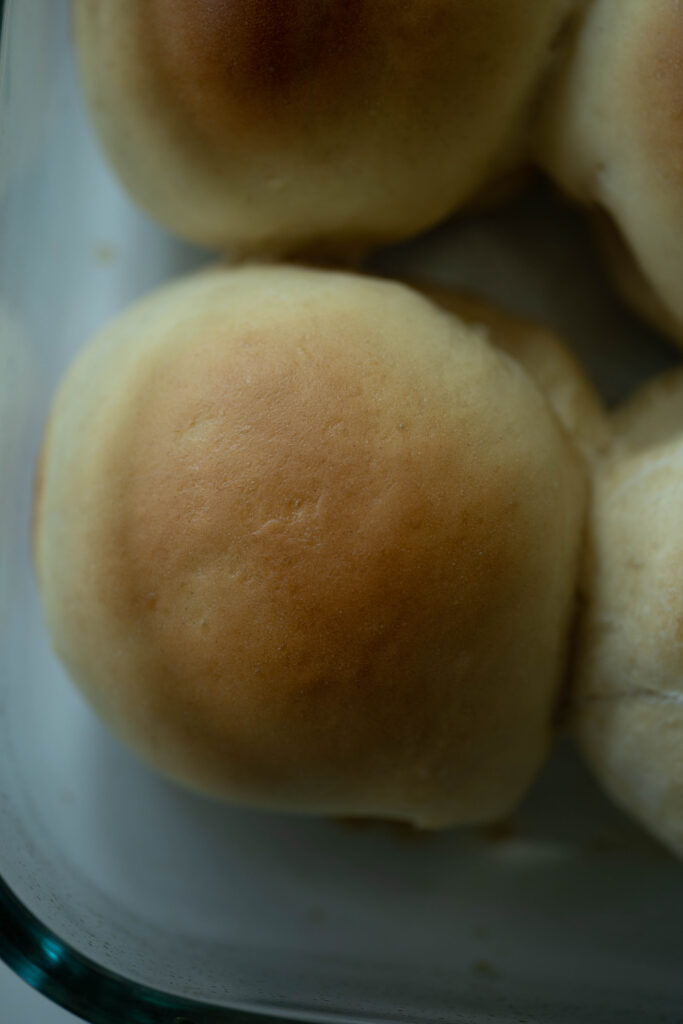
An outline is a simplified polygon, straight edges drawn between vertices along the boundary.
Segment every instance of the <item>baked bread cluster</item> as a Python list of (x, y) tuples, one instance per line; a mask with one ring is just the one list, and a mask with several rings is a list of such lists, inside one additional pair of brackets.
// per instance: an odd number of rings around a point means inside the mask
[(55, 649), (83, 693), (114, 731), (156, 769), (185, 786), (221, 798), (291, 812), (392, 818), (428, 828), (497, 820), (511, 812), (529, 789), (566, 714), (590, 765), (612, 796), (674, 850), (683, 855), (683, 382), (678, 370), (609, 415), (572, 354), (550, 330), (492, 306), (480, 296), (303, 264), (323, 255), (344, 262), (375, 245), (407, 237), (461, 209), (501, 200), (535, 163), (593, 211), (617, 278), (634, 303), (675, 338), (683, 321), (677, 274), (683, 188), (677, 148), (683, 103), (678, 55), (683, 16), (675, 0), (427, 0), (423, 3), (253, 0), (74, 0), (75, 36), (84, 91), (95, 128), (120, 178), (143, 207), (180, 236), (231, 256), (232, 261), (170, 283), (119, 315), (82, 349), (55, 396), (36, 479), (34, 549), (43, 608)]

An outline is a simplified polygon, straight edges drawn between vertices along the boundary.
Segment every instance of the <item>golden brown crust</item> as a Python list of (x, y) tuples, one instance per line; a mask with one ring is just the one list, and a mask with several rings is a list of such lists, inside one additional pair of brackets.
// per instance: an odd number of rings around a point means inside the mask
[(340, 110), (346, 89), (357, 95), (369, 76), (378, 77), (384, 45), (379, 32), (383, 13), (379, 5), (357, 0), (320, 3), (313, 0), (238, 0), (230, 3), (208, 4), (199, 0), (153, 0), (140, 9), (140, 30), (161, 89), (166, 89), (184, 117), (207, 130), (215, 125), (265, 136), (282, 132), (282, 117), (295, 105), (311, 115), (311, 104), (324, 108), (331, 102)]
[(431, 826), (494, 817), (509, 809), (527, 786), (549, 742), (570, 617), (584, 495), (582, 470), (540, 396), (518, 366), (424, 300), (397, 285), (344, 275), (281, 268), (208, 273), (160, 293), (116, 323), (76, 364), (57, 401), (48, 446), (39, 571), (44, 603), (58, 650), (90, 699), (120, 733), (158, 767), (198, 789), (286, 809), (396, 817)]
[(76, 34), (83, 81), (96, 126), (119, 173), (140, 201), (182, 234), (203, 243), (279, 250), (332, 241), (360, 244), (399, 237), (431, 224), (520, 161), (522, 125), (532, 89), (546, 64), (553, 36), (574, 0), (424, 0), (415, 5), (388, 0), (295, 0), (291, 2), (176, 0), (75, 0)]
[(429, 117), (444, 106), (444, 83), (450, 79), (454, 65), (467, 88), (471, 109), (480, 106), (490, 86), (486, 75), (500, 73), (503, 49), (512, 39), (521, 43), (520, 18), (513, 4), (502, 5), (499, 0), (480, 0), (475, 4), (458, 0), (427, 0), (419, 5), (400, 5), (391, 0), (238, 0), (210, 5), (203, 0), (152, 0), (139, 8), (139, 32), (159, 90), (168, 93), (185, 120), (206, 128), (235, 129), (269, 139), (296, 124), (310, 133), (319, 118), (358, 117), (357, 101), (378, 103), (390, 118), (409, 125), (411, 113)]
[[(512, 582), (503, 573), (515, 564), (500, 524), (511, 503), (510, 482), (504, 478), (481, 495), (470, 486), (464, 521), (454, 530), (451, 493), (454, 476), (467, 486), (473, 470), (441, 444), (410, 447), (412, 409), (404, 407), (406, 444), (399, 436), (387, 438), (367, 395), (358, 396), (357, 367), (333, 373), (306, 353), (313, 365), (291, 366), (291, 351), (274, 365), (264, 364), (263, 349), (212, 361), (200, 346), (176, 363), (173, 383), (157, 389), (135, 429), (147, 442), (130, 457), (124, 506), (131, 511), (111, 538), (113, 571), (106, 576), (109, 598), (118, 613), (165, 640), (158, 674), (224, 681), (226, 664), (236, 680), (250, 679), (249, 703), (280, 707), (279, 717), (315, 715), (326, 749), (330, 741), (326, 721), (338, 732), (340, 770), (358, 745), (381, 744), (384, 731), (396, 754), (406, 746), (405, 729), (433, 732), (442, 713), (443, 693), (415, 688), (415, 636), (438, 649), (445, 622), (457, 620), (465, 636), (476, 638), (487, 615), (495, 614)], [(452, 595), (444, 582), (456, 557), (460, 589)], [(228, 477), (222, 437), (233, 438)], [(229, 411), (225, 409), (225, 380), (231, 380)], [(229, 630), (220, 609), (233, 607)], [(207, 723), (215, 713), (213, 694), (206, 709)], [(127, 575), (117, 577), (123, 551)], [(467, 531), (468, 546), (457, 543), (460, 531)], [(444, 561), (435, 564), (431, 553), (436, 547)], [(483, 536), (477, 534), (477, 522), (487, 522)]]

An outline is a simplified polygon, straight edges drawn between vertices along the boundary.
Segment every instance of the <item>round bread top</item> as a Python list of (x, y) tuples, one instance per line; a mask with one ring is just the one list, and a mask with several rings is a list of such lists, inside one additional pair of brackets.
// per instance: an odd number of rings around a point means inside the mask
[(552, 41), (574, 0), (427, 0), (414, 3), (381, 0), (233, 0), (75, 0), (76, 37), (84, 87), (100, 137), (125, 183), (144, 206), (182, 235), (200, 243), (277, 252), (336, 241), (359, 246), (405, 236), (434, 223), (519, 158), (523, 124), (534, 85), (549, 59)]
[(164, 289), (117, 320), (78, 360), (59, 394), (47, 434), (37, 515), (36, 553), (46, 614), (58, 651), (89, 697), (118, 731), (163, 771), (208, 792), (291, 809), (401, 817), (426, 824), (485, 819), (508, 810), (531, 780), (548, 744), (571, 612), (584, 493), (582, 469), (542, 398), (523, 371), (479, 336), (404, 287), (342, 274), (264, 267), (210, 271)]

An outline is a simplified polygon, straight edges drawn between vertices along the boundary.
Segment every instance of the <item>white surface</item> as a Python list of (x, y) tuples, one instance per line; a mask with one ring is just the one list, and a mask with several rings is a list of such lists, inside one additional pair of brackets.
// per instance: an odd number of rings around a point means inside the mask
[(0, 1024), (77, 1024), (78, 1018), (50, 1002), (15, 975), (7, 966), (0, 962)]

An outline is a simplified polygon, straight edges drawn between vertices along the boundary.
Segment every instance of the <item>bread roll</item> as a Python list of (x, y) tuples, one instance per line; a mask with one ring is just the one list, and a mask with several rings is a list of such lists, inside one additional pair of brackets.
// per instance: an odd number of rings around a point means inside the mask
[(532, 93), (549, 61), (554, 39), (576, 0), (423, 0), (413, 4), (390, 0), (126, 0), (75, 0), (76, 39), (84, 89), (98, 134), (121, 179), (144, 208), (182, 237), (207, 246), (279, 254), (324, 246), (334, 252), (402, 238), (430, 226), (517, 165), (524, 155), (522, 137)]
[(116, 732), (162, 772), (204, 793), (283, 810), (402, 819), (427, 828), (494, 819), (510, 811), (530, 784), (549, 746), (573, 606), (586, 489), (580, 461), (526, 373), (472, 330), (401, 285), (337, 273), (278, 267), (212, 270), (164, 288), (114, 321), (77, 360), (58, 394), (46, 435), (36, 517), (36, 562), (44, 609), (56, 650), (90, 701)]
[(552, 331), (540, 324), (491, 304), (479, 296), (439, 286), (419, 284), (419, 290), (466, 323), (483, 331), (489, 342), (510, 355), (522, 366), (547, 399), (557, 418), (585, 457), (592, 461), (607, 451), (612, 443), (612, 429), (602, 401), (573, 353)]
[(583, 26), (549, 96), (541, 126), (539, 149), (544, 166), (568, 193), (600, 212), (601, 231), (617, 282), (634, 307), (683, 344), (683, 181), (681, 166), (683, 151), (683, 10), (678, 0), (595, 0), (588, 8)]
[[(606, 463), (596, 482), (592, 523), (589, 539), (585, 610), (580, 633), (574, 701), (574, 720), (582, 747), (596, 774), (613, 798), (679, 855), (683, 857), (683, 411), (683, 376), (679, 373), (652, 385), (625, 408), (617, 420), (628, 436), (620, 453)], [(678, 395), (678, 410), (674, 415), (674, 395)]]

